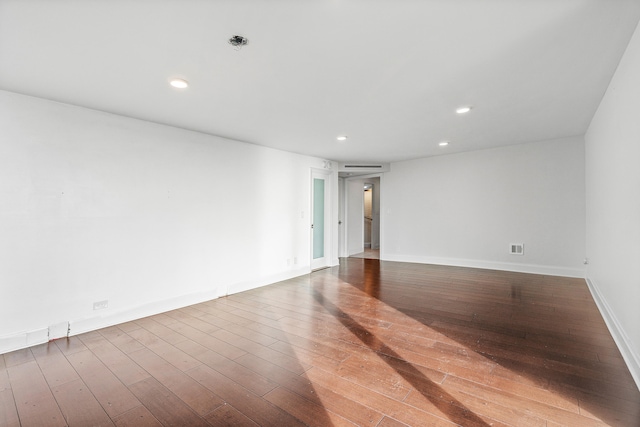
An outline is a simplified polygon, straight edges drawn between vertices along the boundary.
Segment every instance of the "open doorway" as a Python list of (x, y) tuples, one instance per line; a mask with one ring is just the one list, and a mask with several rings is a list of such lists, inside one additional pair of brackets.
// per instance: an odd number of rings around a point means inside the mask
[(380, 223), (380, 193), (380, 176), (370, 176), (368, 177), (355, 177), (347, 179), (345, 184), (345, 200), (346, 210), (345, 214), (346, 224), (346, 230), (345, 234), (347, 250), (346, 256), (380, 259)]

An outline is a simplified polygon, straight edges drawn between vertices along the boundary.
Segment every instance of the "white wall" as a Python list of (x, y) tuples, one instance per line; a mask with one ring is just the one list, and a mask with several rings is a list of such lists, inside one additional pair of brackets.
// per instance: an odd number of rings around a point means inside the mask
[[(433, 157), (393, 163), (390, 172), (384, 175), (384, 216), (381, 256), (387, 260), (443, 264), (584, 277), (585, 239), (584, 141), (580, 136), (565, 139), (517, 145), (501, 148)], [(509, 243), (525, 243), (524, 256), (509, 255)]]
[[(0, 91), (0, 353), (47, 340), (48, 327), (70, 324), (72, 334), (258, 286), (310, 271), (310, 168), (323, 168), (322, 160), (169, 127)], [(337, 223), (337, 173), (331, 175), (334, 196), (330, 224)], [(332, 232), (331, 263), (337, 264), (337, 229)], [(92, 303), (108, 299), (108, 309), (94, 311)]]
[(640, 123), (637, 104), (640, 99), (640, 30), (636, 29), (635, 33), (585, 136), (586, 152), (587, 221), (586, 226), (587, 255), (590, 261), (587, 270), (587, 280), (606, 321), (640, 388)]

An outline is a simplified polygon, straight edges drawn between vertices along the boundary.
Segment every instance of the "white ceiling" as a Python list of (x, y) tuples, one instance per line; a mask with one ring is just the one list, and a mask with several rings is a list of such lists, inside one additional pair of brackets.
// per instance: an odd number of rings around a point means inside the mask
[[(338, 161), (385, 162), (584, 134), (640, 17), (640, 0), (121, 0), (0, 0), (0, 89), (30, 95)], [(246, 36), (250, 44), (237, 51), (226, 41), (234, 34)], [(168, 78), (176, 76), (189, 80), (190, 88), (181, 91), (169, 87)], [(470, 115), (455, 115), (455, 107), (468, 104), (475, 106)], [(350, 135), (345, 143), (335, 140), (340, 133)], [(452, 141), (445, 149), (437, 145), (444, 139)]]

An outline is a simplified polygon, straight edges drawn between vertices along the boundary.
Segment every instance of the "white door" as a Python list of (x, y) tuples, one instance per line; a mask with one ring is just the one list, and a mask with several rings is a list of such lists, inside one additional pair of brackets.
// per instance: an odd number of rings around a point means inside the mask
[(319, 172), (312, 171), (311, 188), (311, 255), (312, 253), (311, 266), (312, 270), (325, 267), (329, 265), (330, 255), (330, 246), (329, 242), (330, 230), (330, 224), (328, 220), (330, 217), (330, 190), (329, 179), (330, 175)]
[(344, 257), (348, 256), (347, 250), (345, 229), (346, 231), (346, 219), (345, 215), (346, 209), (345, 210), (346, 198), (345, 186), (346, 184), (344, 178), (339, 178), (339, 183), (338, 187), (339, 195), (338, 200), (339, 204), (338, 215), (338, 239), (339, 243), (338, 248), (339, 253), (338, 254), (339, 257)]
[(348, 256), (364, 252), (364, 187), (365, 179), (346, 179), (347, 186), (346, 190), (346, 212), (347, 228), (346, 232), (347, 236), (347, 244)]

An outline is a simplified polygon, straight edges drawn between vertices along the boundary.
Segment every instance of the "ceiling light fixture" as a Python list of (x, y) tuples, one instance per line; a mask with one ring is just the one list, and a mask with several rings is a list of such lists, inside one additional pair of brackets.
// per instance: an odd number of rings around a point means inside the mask
[(464, 114), (470, 112), (472, 108), (471, 106), (463, 106), (465, 107), (460, 107), (456, 109), (456, 113), (459, 114)]
[(338, 136), (336, 139), (340, 141), (344, 141), (347, 140), (348, 137), (345, 135), (340, 135), (342, 136)]
[(188, 87), (189, 83), (185, 80), (180, 78), (172, 78), (169, 83), (172, 87), (180, 89), (184, 89)]
[(236, 50), (239, 50), (244, 46), (248, 44), (248, 39), (245, 37), (238, 35), (233, 35), (227, 42), (236, 48)]
[(443, 147), (449, 145), (449, 142), (447, 141), (443, 141), (439, 143), (439, 146)]

